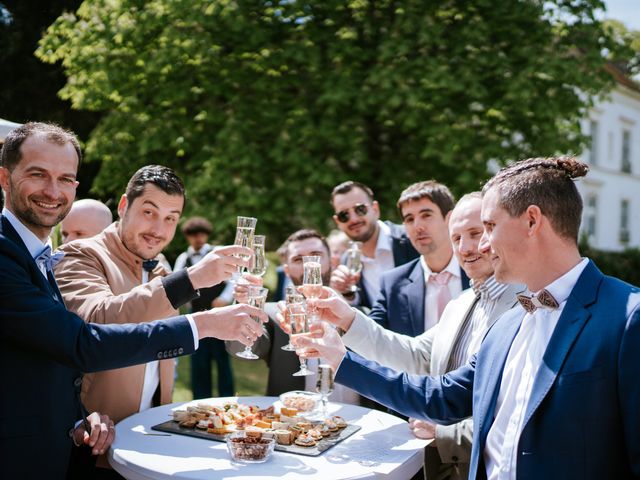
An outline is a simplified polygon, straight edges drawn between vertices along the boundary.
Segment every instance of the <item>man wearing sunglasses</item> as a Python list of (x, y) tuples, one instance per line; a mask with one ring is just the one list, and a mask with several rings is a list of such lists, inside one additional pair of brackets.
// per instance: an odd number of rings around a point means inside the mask
[[(380, 209), (371, 189), (362, 183), (351, 181), (347, 181), (336, 186), (331, 193), (331, 204), (335, 212), (333, 218), (338, 228), (346, 234), (350, 240), (362, 242), (362, 257), (363, 269), (360, 275), (351, 275), (345, 265), (338, 266), (334, 271), (331, 278), (331, 287), (343, 294), (352, 305), (371, 308), (380, 290), (380, 278), (383, 273), (417, 258), (419, 254), (412, 245), (403, 227), (388, 221), (380, 221)], [(358, 286), (357, 294), (351, 291), (353, 284)]]

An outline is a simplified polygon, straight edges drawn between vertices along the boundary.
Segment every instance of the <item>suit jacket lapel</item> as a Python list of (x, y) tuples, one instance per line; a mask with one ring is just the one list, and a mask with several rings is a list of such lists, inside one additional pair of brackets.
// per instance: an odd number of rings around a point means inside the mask
[(407, 297), (406, 301), (409, 311), (410, 319), (413, 331), (413, 336), (416, 336), (424, 332), (425, 328), (425, 310), (424, 312), (426, 289), (425, 291), (424, 273), (420, 262), (418, 261), (408, 278), (408, 284), (404, 291)]
[(585, 307), (594, 303), (597, 296), (597, 290), (603, 277), (592, 262), (588, 263), (570, 294), (560, 317), (551, 337), (532, 387), (532, 391), (526, 411), (523, 426), (527, 423), (546, 395), (551, 388), (563, 364), (565, 359), (577, 337), (590, 317), (592, 313)]
[(507, 314), (509, 320), (501, 321), (497, 327), (501, 328), (499, 347), (490, 359), (484, 358), (485, 361), (490, 360), (490, 364), (488, 368), (482, 367), (484, 373), (488, 378), (483, 384), (484, 389), (480, 394), (478, 398), (482, 399), (482, 403), (478, 406), (476, 423), (479, 432), (480, 446), (483, 450), (487, 435), (492, 424), (503, 371), (507, 356), (517, 332), (518, 332), (525, 313), (523, 309), (520, 311), (516, 311)]

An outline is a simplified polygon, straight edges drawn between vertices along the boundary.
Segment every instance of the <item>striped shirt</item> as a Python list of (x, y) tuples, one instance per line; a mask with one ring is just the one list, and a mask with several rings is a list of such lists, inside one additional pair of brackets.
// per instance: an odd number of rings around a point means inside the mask
[(476, 299), (470, 311), (464, 319), (451, 351), (447, 367), (447, 371), (454, 370), (467, 363), (469, 359), (476, 352), (468, 350), (475, 331), (481, 326), (487, 324), (488, 320), (492, 315), (497, 303), (501, 296), (508, 288), (508, 284), (502, 284), (496, 281), (493, 275), (479, 285), (471, 280), (472, 287), (476, 295)]

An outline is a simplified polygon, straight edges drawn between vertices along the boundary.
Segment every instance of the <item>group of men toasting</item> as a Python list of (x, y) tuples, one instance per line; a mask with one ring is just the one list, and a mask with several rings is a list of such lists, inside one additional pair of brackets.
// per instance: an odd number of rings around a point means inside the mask
[[(356, 392), (406, 416), (415, 435), (434, 440), (426, 452), (426, 479), (568, 479), (640, 478), (640, 290), (602, 274), (592, 262), (581, 257), (576, 244), (583, 206), (573, 180), (586, 174), (586, 165), (568, 157), (523, 160), (502, 170), (476, 192), (465, 195), (456, 203), (447, 187), (435, 181), (416, 182), (402, 192), (397, 204), (403, 226), (382, 221), (372, 190), (351, 180), (337, 186), (330, 196), (336, 224), (351, 240), (362, 242), (363, 271), (355, 277), (342, 265), (332, 270), (328, 245), (321, 234), (309, 229), (292, 233), (285, 246), (285, 269), (295, 286), (301, 283), (301, 256), (320, 255), (326, 287), (314, 306), (321, 319), (311, 333), (294, 338), (300, 355), (322, 358), (331, 365), (346, 397)], [(213, 249), (194, 264), (171, 273), (156, 258), (172, 240), (184, 207), (185, 193), (182, 181), (167, 167), (147, 166), (134, 174), (118, 204), (118, 220), (93, 237), (65, 244), (58, 252), (51, 252), (49, 233), (67, 215), (75, 196), (77, 171), (82, 155), (75, 135), (51, 124), (29, 123), (14, 130), (5, 141), (1, 154), (0, 181), (6, 202), (0, 218), (0, 344), (6, 389), (0, 397), (0, 471), (8, 478), (115, 478), (102, 456), (114, 438), (113, 423), (146, 408), (171, 401), (175, 357), (193, 353), (205, 336), (251, 346), (257, 339), (270, 368), (268, 393), (304, 387), (302, 379), (282, 373), (283, 365), (296, 357), (280, 349), (288, 341), (283, 317), (273, 304), (266, 313), (242, 303), (180, 316), (176, 309), (198, 298), (198, 291), (227, 281), (251, 252), (239, 245)]]

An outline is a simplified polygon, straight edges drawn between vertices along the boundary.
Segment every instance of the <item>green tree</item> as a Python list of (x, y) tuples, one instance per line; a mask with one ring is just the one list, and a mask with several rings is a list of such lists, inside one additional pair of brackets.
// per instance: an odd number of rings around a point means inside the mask
[(119, 191), (134, 170), (145, 163), (163, 163), (176, 169), (186, 180), (190, 195), (187, 212), (208, 215), (230, 240), (236, 214), (259, 216), (258, 230), (269, 233), (273, 248), (287, 233), (301, 226), (327, 227), (331, 211), (327, 201), (331, 187), (349, 178), (372, 185), (386, 216), (393, 216), (395, 202), (402, 188), (417, 180), (435, 178), (450, 185), (458, 193), (478, 188), (487, 175), (486, 163), (580, 150), (582, 142), (578, 121), (594, 95), (613, 84), (603, 67), (603, 52), (621, 48), (593, 14), (604, 5), (598, 0), (452, 0), (429, 2), (422, 0), (86, 0), (75, 14), (62, 15), (49, 29), (36, 54), (46, 62), (61, 62), (69, 79), (60, 94), (77, 108), (105, 112), (87, 144), (87, 158), (103, 163), (93, 188), (100, 194)]

